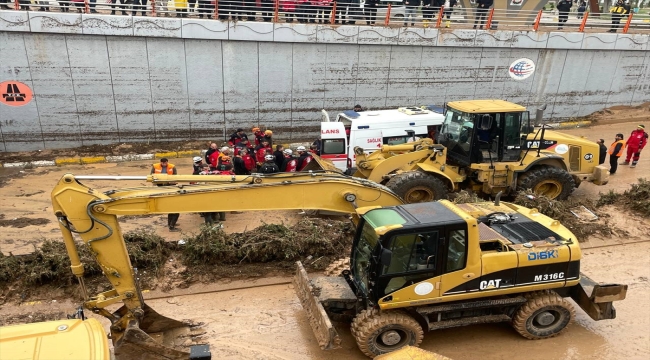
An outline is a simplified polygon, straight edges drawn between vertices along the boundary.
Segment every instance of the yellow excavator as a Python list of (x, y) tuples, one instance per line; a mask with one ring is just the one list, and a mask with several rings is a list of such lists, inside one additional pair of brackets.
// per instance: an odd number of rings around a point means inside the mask
[[(335, 275), (310, 279), (301, 264), (297, 264), (295, 288), (322, 349), (335, 348), (341, 341), (331, 321), (351, 321), (352, 334), (364, 355), (376, 356), (420, 344), (424, 331), (485, 322), (510, 321), (518, 332), (531, 339), (547, 338), (563, 332), (575, 312), (565, 297), (571, 297), (594, 320), (613, 319), (616, 313), (611, 302), (625, 298), (627, 286), (618, 284), (598, 285), (579, 273), (581, 253), (575, 236), (562, 225), (532, 209), (500, 202), (457, 205), (444, 201), (404, 205), (401, 199), (385, 186), (366, 180), (325, 172), (237, 176), (183, 176), (158, 174), (146, 176), (63, 176), (52, 191), (52, 203), (71, 262), (71, 269), (81, 285), (85, 308), (108, 319), (116, 359), (209, 359), (209, 348), (193, 337), (195, 324), (185, 323), (162, 316), (146, 305), (137, 281), (137, 271), (131, 265), (117, 216), (130, 215), (283, 209), (323, 210), (350, 214), (358, 226), (350, 258), (334, 264), (328, 272)], [(77, 319), (1, 328), (0, 345), (8, 358), (43, 358), (106, 358), (108, 346), (102, 329), (95, 320)], [(90, 249), (113, 288), (100, 294), (88, 295), (83, 280), (84, 270), (74, 240), (75, 233)], [(82, 183), (91, 180), (147, 181), (157, 184), (176, 184), (157, 187), (130, 187), (100, 192)], [(197, 345), (188, 348), (179, 343), (190, 337)], [(116, 311), (109, 311), (108, 306), (122, 304)], [(268, 199), (262, 207), (257, 200), (261, 197)]]
[[(240, 176), (176, 176), (162, 175), (140, 176), (84, 176), (64, 175), (53, 189), (51, 196), (54, 210), (71, 263), (71, 270), (78, 279), (84, 299), (83, 307), (110, 320), (110, 334), (116, 359), (209, 359), (209, 348), (199, 344), (188, 348), (180, 345), (187, 339), (195, 339), (197, 324), (186, 323), (168, 318), (157, 313), (145, 303), (137, 279), (137, 270), (132, 267), (117, 216), (192, 212), (266, 210), (271, 206), (276, 209), (328, 210), (339, 213), (354, 214), (357, 206), (387, 206), (401, 204), (401, 200), (388, 189), (370, 181), (326, 173), (286, 174)], [(85, 319), (82, 309), (72, 319), (4, 327), (0, 328), (0, 345), (2, 358), (19, 359), (110, 359), (106, 334), (97, 319)], [(104, 274), (112, 285), (112, 289), (95, 295), (89, 295), (84, 282), (84, 271), (74, 239), (75, 234), (83, 241), (83, 246), (89, 246)], [(175, 186), (131, 187), (100, 192), (82, 183), (91, 180), (147, 181), (157, 184), (175, 183)], [(107, 308), (116, 304), (122, 304), (121, 308), (111, 312)], [(263, 198), (270, 199), (262, 205), (256, 199)]]
[[(394, 145), (384, 145), (378, 150), (369, 154), (359, 147), (354, 149), (356, 167), (352, 175), (386, 185), (408, 203), (431, 201), (446, 198), (448, 193), (466, 189), (493, 196), (498, 193), (511, 194), (522, 189), (531, 189), (536, 193), (558, 200), (566, 199), (583, 181), (601, 185), (608, 183), (609, 173), (607, 168), (599, 164), (599, 148), (596, 143), (587, 139), (562, 133), (543, 126), (536, 129), (531, 125), (529, 113), (524, 106), (501, 100), (467, 100), (446, 103), (445, 118), (438, 134), (436, 143), (430, 138), (416, 140), (415, 134), (410, 134), (410, 138), (417, 141)], [(318, 157), (316, 162), (329, 171), (337, 170)], [(541, 124), (544, 108), (537, 110), (536, 122)]]

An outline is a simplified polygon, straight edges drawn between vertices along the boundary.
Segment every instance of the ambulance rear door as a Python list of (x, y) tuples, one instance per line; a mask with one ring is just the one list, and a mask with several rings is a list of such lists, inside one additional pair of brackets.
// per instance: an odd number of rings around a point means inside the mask
[(339, 169), (345, 171), (348, 165), (346, 152), (348, 141), (343, 123), (337, 122), (321, 122), (321, 148), (320, 157), (330, 161)]

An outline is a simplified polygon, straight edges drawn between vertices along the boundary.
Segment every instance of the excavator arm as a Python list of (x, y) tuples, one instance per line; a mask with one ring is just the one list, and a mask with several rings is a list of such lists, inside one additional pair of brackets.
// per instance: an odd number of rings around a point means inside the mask
[[(215, 212), (226, 211), (306, 209), (325, 210), (356, 215), (355, 208), (370, 206), (389, 206), (403, 204), (398, 196), (385, 187), (369, 181), (326, 172), (310, 173), (283, 173), (268, 175), (257, 174), (245, 176), (194, 176), (160, 175), (122, 177), (118, 176), (75, 176), (69, 173), (63, 176), (52, 192), (52, 202), (71, 262), (71, 268), (81, 285), (86, 308), (109, 319), (111, 323), (111, 335), (117, 359), (188, 359), (190, 354), (169, 340), (163, 345), (153, 338), (174, 339), (188, 330), (188, 324), (164, 317), (146, 305), (138, 285), (136, 272), (130, 261), (117, 216), (195, 212)], [(77, 234), (86, 246), (90, 247), (105, 276), (112, 285), (112, 289), (93, 296), (88, 295), (83, 280), (84, 271), (72, 234)], [(166, 186), (132, 187), (101, 192), (80, 183), (84, 180), (145, 180), (154, 184), (175, 184)], [(123, 307), (112, 313), (106, 307), (121, 302)]]

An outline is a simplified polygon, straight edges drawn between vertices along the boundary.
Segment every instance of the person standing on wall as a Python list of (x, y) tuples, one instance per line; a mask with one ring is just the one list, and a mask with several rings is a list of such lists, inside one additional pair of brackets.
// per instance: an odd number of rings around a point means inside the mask
[(615, 5), (615, 6), (610, 9), (612, 21), (612, 27), (608, 32), (616, 33), (618, 28), (620, 27), (620, 22), (624, 15), (629, 14), (631, 9), (629, 3), (626, 3), (622, 0), (618, 0)]
[(596, 141), (599, 146), (599, 165), (604, 163), (605, 161), (606, 156), (608, 152), (608, 150), (606, 146), (604, 144), (604, 139), (600, 139)]
[(610, 155), (610, 175), (616, 174), (618, 163), (618, 159), (622, 156), (625, 145), (624, 138), (623, 134), (619, 133), (620, 134), (616, 134), (615, 141), (611, 144), (608, 152)]
[[(176, 167), (172, 164), (170, 164), (167, 158), (161, 158), (159, 163), (154, 163), (151, 170), (150, 174), (160, 174), (177, 175), (177, 171)], [(176, 228), (176, 224), (178, 220), (180, 214), (176, 213), (169, 213), (168, 216), (168, 225), (169, 231), (177, 231), (180, 230)], [(173, 183), (158, 183), (157, 186), (165, 186), (174, 185)]]
[(451, 20), (450, 21), (451, 17), (454, 8), (457, 4), (457, 0), (448, 0), (445, 2), (444, 9), (444, 14), (446, 17), (446, 22), (445, 26), (446, 28), (450, 28)]
[(642, 149), (647, 145), (648, 141), (648, 133), (645, 132), (645, 125), (638, 125), (637, 129), (633, 131), (629, 137), (626, 142), (627, 152), (625, 161), (622, 165), (630, 165), (630, 158), (632, 161), (630, 167), (633, 168), (637, 165)]
[(561, 0), (557, 3), (558, 17), (558, 30), (562, 29), (563, 28), (563, 24), (567, 22), (568, 18), (568, 14), (573, 4), (572, 0)]
[(377, 11), (378, 0), (366, 0), (364, 4), (364, 9), (363, 9), (365, 17), (366, 23), (366, 25), (373, 25), (375, 24)]
[(584, 13), (586, 10), (587, 5), (585, 1), (580, 1), (577, 11), (577, 19), (581, 19), (584, 17)]
[(477, 0), (476, 16), (474, 24), (473, 29), (477, 29), (477, 24), (480, 25), (480, 29), (484, 29), (483, 28), (489, 10), (493, 5), (493, 0)]
[(142, 16), (146, 16), (147, 4), (147, 0), (133, 0), (132, 5), (133, 12), (132, 10), (132, 16), (137, 16), (138, 10), (140, 10)]
[(403, 26), (406, 27), (408, 26), (409, 19), (410, 17), (411, 26), (415, 26), (414, 25), (416, 19), (418, 6), (419, 8), (421, 1), (422, 0), (404, 0), (404, 3), (406, 7), (405, 11), (404, 22)]

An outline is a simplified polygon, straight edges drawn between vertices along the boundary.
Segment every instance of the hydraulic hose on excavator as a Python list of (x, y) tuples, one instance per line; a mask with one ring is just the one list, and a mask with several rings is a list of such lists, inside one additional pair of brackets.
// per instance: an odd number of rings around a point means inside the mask
[[(401, 199), (387, 188), (370, 181), (326, 172), (284, 173), (268, 175), (257, 174), (241, 176), (189, 176), (167, 175), (133, 176), (84, 176), (64, 175), (52, 192), (52, 202), (70, 259), (72, 272), (79, 280), (86, 308), (109, 319), (111, 323), (110, 329), (117, 359), (189, 359), (189, 350), (180, 347), (175, 340), (181, 337), (191, 337), (190, 324), (164, 317), (145, 304), (137, 280), (137, 273), (131, 264), (117, 218), (118, 215), (134, 215), (233, 211), (306, 209), (304, 210), (325, 210), (356, 215), (355, 209), (368, 206), (379, 207), (403, 204)], [(83, 279), (84, 267), (80, 260), (73, 234), (77, 234), (91, 250), (103, 272), (112, 285), (112, 289), (96, 295), (88, 295)], [(161, 187), (134, 187), (100, 192), (82, 184), (81, 180), (147, 181), (156, 184), (175, 184)], [(112, 313), (105, 308), (120, 302), (124, 305)], [(266, 199), (263, 205), (258, 201), (260, 197)]]

